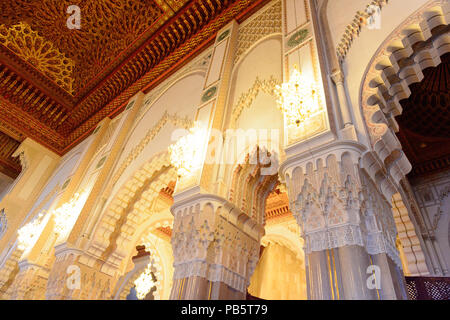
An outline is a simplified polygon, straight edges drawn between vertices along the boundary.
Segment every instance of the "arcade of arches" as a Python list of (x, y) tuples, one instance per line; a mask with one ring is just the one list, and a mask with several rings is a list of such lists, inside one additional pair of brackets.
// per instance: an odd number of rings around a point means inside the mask
[[(0, 44), (0, 299), (408, 299), (408, 277), (450, 277), (450, 119), (449, 106), (450, 61), (449, 0), (409, 0), (407, 9), (400, 0), (250, 0), (140, 1), (87, 1), (80, 7), (82, 26), (79, 30), (66, 28), (68, 1), (16, 1), (0, 4)], [(292, 116), (306, 106), (300, 103), (294, 113), (279, 94), (296, 79), (298, 69), (301, 86), (315, 86), (302, 91), (301, 101), (308, 102), (301, 121)], [(61, 15), (45, 21), (37, 17), (61, 11)], [(87, 39), (105, 50), (95, 53)]]

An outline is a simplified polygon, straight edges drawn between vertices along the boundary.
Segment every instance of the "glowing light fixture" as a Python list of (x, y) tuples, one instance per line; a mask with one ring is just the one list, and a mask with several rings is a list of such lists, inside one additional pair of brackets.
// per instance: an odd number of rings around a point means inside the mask
[(63, 237), (67, 236), (70, 231), (75, 223), (86, 201), (88, 196), (88, 192), (84, 192), (80, 194), (76, 193), (71, 200), (53, 211), (55, 227), (54, 225), (54, 232), (58, 234), (59, 237)]
[(137, 298), (141, 300), (145, 298), (146, 296), (156, 284), (157, 283), (153, 280), (152, 269), (152, 263), (150, 262), (147, 266), (143, 273), (134, 281), (136, 292), (136, 294)]
[(317, 91), (315, 83), (308, 78), (302, 75), (296, 65), (294, 65), (294, 69), (290, 76), (289, 82), (284, 83), (280, 86), (276, 86), (275, 92), (279, 97), (277, 101), (279, 107), (286, 117), (288, 126), (296, 125), (297, 127), (311, 116), (317, 108)]
[[(67, 236), (77, 219), (88, 197), (88, 192), (83, 192), (80, 196), (77, 192), (72, 199), (58, 208), (51, 211), (48, 216), (50, 219), (51, 215), (55, 224), (54, 227), (54, 232), (60, 237)], [(35, 219), (18, 230), (18, 248), (24, 251), (32, 247), (43, 230), (47, 220), (49, 219), (44, 219), (46, 215), (40, 213)]]
[(24, 251), (30, 248), (35, 242), (37, 238), (43, 230), (44, 226), (44, 215), (41, 213), (32, 221), (28, 223), (18, 230), (18, 246), (19, 250), (23, 250)]
[(170, 159), (172, 165), (178, 169), (178, 175), (181, 176), (191, 175), (196, 171), (201, 168), (203, 161), (203, 157), (206, 145), (206, 141), (207, 133), (205, 128), (203, 128), (198, 122), (190, 129), (188, 134), (180, 138), (177, 142), (170, 146), (169, 145)]

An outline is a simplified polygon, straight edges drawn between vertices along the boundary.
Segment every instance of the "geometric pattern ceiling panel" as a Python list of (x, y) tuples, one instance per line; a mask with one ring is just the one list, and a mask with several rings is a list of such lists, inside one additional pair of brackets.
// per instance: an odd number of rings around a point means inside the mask
[(12, 178), (16, 178), (19, 174), (21, 170), (21, 166), (20, 161), (18, 157), (13, 158), (12, 155), (21, 143), (13, 139), (4, 133), (0, 132), (0, 146), (1, 144), (0, 153), (0, 172), (1, 172)]
[[(60, 155), (64, 154), (89, 134), (103, 118), (119, 114), (130, 97), (142, 90), (148, 91), (185, 64), (213, 42), (218, 31), (235, 18), (239, 23), (270, 0), (9, 0), (0, 2), (0, 130), (19, 142), (28, 136)], [(66, 12), (70, 5), (77, 5), (81, 12), (81, 29), (69, 29), (66, 23), (71, 14)]]
[[(83, 93), (85, 88), (98, 81), (102, 76), (115, 62), (119, 62), (133, 43), (154, 32), (168, 17), (171, 11), (164, 11), (154, 0), (86, 0), (82, 1), (64, 0), (12, 0), (3, 2), (0, 12), (0, 42), (67, 92), (75, 96)], [(67, 8), (72, 5), (77, 5), (80, 9), (80, 29), (68, 29), (67, 22), (71, 15), (67, 13)]]
[(411, 94), (409, 98), (401, 101), (403, 111), (401, 115), (395, 118), (399, 125), (399, 131), (397, 135), (402, 145), (404, 152), (414, 167), (409, 176), (416, 176), (438, 171), (445, 169), (450, 167), (450, 53), (441, 57), (441, 63), (436, 67), (427, 68), (423, 72), (424, 76), (423, 80), (410, 86)]
[(446, 54), (441, 58), (442, 62), (436, 67), (423, 70), (424, 78), (421, 82), (412, 84), (410, 88), (411, 92), (411, 96), (401, 102), (403, 109), (402, 115), (397, 118), (398, 122), (412, 131), (423, 136), (446, 138), (450, 136), (450, 54)]

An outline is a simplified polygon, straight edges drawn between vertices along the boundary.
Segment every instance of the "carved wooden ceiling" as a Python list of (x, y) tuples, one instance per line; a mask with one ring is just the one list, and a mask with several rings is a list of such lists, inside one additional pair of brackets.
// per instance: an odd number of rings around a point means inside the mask
[(268, 220), (283, 217), (288, 217), (292, 216), (292, 212), (290, 211), (289, 204), (289, 199), (287, 193), (282, 191), (278, 188), (277, 188), (269, 194), (266, 200), (265, 220), (268, 221)]
[(396, 118), (399, 125), (400, 129), (397, 135), (403, 147), (404, 152), (412, 164), (413, 169), (410, 175), (415, 176), (439, 171), (450, 167), (450, 53), (441, 57), (442, 63), (436, 67), (424, 70), (424, 79), (419, 83), (414, 84), (410, 87), (411, 91), (411, 96), (407, 99), (401, 101), (403, 111), (402, 115)]
[(7, 135), (0, 131), (0, 172), (1, 172), (13, 178), (17, 176), (21, 169), (20, 161), (18, 157), (12, 157), (12, 155), (18, 147), (20, 143)]
[[(91, 132), (104, 117), (119, 113), (129, 98), (140, 90), (148, 91), (212, 43), (217, 32), (233, 19), (241, 21), (269, 1), (267, 0), (21, 0), (1, 0), (0, 5), (0, 132), (0, 150), (7, 148), (6, 140), (18, 144), (28, 136), (61, 155), (69, 150)], [(66, 22), (72, 13), (66, 13), (70, 5), (79, 5), (81, 16), (81, 29), (69, 29)], [(14, 159), (2, 158), (1, 163), (9, 162), (16, 163)]]

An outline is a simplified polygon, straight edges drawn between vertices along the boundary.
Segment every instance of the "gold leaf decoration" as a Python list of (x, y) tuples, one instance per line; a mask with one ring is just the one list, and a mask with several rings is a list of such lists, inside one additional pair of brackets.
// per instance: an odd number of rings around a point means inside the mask
[(21, 22), (8, 28), (4, 25), (0, 25), (0, 43), (16, 54), (32, 66), (40, 71), (57, 84), (69, 93), (73, 93), (73, 84), (74, 80), (72, 74), (75, 65), (74, 62), (58, 49), (50, 42), (43, 38), (26, 23)]

